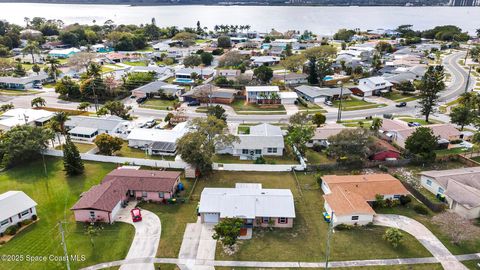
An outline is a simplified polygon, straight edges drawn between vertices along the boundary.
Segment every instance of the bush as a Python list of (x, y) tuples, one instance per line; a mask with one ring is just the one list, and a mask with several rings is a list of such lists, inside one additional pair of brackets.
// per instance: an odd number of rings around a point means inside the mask
[(25, 219), (27, 220), (23, 220), (21, 223), (22, 226), (26, 226), (32, 223), (33, 221), (29, 219)]
[(380, 171), (384, 172), (388, 172), (388, 167), (387, 167), (384, 165), (379, 165), (379, 167), (378, 167)]
[(18, 230), (18, 227), (15, 225), (13, 225), (9, 227), (5, 230), (4, 234), (5, 233), (6, 235), (10, 235), (12, 236), (16, 234)]
[(312, 148), (313, 150), (317, 152), (321, 152), (321, 151), (326, 149), (326, 146), (318, 144), (314, 144)]
[(416, 213), (423, 215), (427, 215), (429, 212), (427, 208), (425, 206), (421, 205), (415, 205), (414, 208), (413, 208)]
[(265, 164), (266, 162), (266, 161), (263, 156), (261, 156), (257, 158), (256, 159), (254, 162), (254, 164)]
[(412, 199), (410, 195), (401, 195), (399, 199), (400, 204), (403, 206), (407, 205), (407, 204), (411, 203)]
[(36, 216), (38, 215), (32, 215), (32, 218), (31, 216), (32, 221), (36, 221), (38, 217)]
[(351, 225), (344, 224), (343, 223), (338, 225), (335, 228), (335, 229), (340, 231), (343, 230), (350, 230), (355, 226)]

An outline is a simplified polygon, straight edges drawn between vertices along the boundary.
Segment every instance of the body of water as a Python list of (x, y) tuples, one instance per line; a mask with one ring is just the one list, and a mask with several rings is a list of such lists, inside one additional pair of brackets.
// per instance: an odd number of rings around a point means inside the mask
[(480, 27), (480, 7), (305, 7), (271, 6), (199, 6), (195, 5), (179, 6), (137, 6), (113, 5), (48, 4), (22, 3), (0, 3), (0, 18), (18, 24), (24, 25), (24, 18), (43, 17), (50, 19), (62, 19), (66, 24), (73, 23), (92, 24), (94, 20), (98, 24), (103, 24), (106, 20), (111, 19), (117, 24), (141, 24), (150, 23), (152, 18), (156, 19), (157, 25), (164, 26), (195, 27), (198, 20), (202, 25), (212, 29), (214, 25), (226, 24), (243, 25), (249, 24), (255, 31), (269, 31), (273, 28), (280, 31), (293, 30), (308, 30), (322, 34), (333, 34), (340, 28), (359, 28), (363, 30), (382, 28), (393, 28), (402, 24), (413, 24), (415, 29), (424, 30), (438, 25), (453, 24), (472, 34)]

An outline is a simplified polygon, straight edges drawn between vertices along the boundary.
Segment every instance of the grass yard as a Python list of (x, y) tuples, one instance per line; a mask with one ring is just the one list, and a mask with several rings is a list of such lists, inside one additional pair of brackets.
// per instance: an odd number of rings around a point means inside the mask
[(341, 124), (347, 127), (370, 127), (372, 124), (372, 120), (360, 119), (356, 120), (343, 120), (342, 119)]
[(462, 262), (468, 269), (473, 270), (480, 270), (480, 265), (479, 267), (480, 261), (480, 260), (473, 260), (469, 261), (464, 261)]
[[(342, 103), (342, 109), (343, 111), (362, 110), (376, 108), (384, 107), (388, 105), (384, 104), (381, 104), (373, 103), (358, 99), (352, 99), (343, 100)], [(340, 106), (340, 101), (337, 100), (333, 102), (333, 106), (337, 108)]]
[[(339, 270), (396, 270), (443, 270), (444, 268), (439, 264), (416, 264), (414, 265), (401, 265), (379, 266), (355, 267), (346, 268), (340, 267), (338, 268), (336, 267), (332, 269)], [(239, 267), (215, 267), (216, 270), (251, 270), (257, 268)], [(283, 270), (301, 270), (306, 268), (281, 268)], [(261, 268), (261, 270), (278, 270), (279, 268)], [(326, 268), (307, 268), (310, 270), (322, 270)], [(174, 270), (176, 268), (164, 268), (166, 269), (170, 269)], [(164, 270), (163, 266), (161, 269)]]
[[(96, 147), (96, 145), (95, 144), (91, 144), (75, 142), (74, 143), (77, 147), (78, 151), (81, 153), (85, 153)], [(62, 150), (63, 148), (59, 146), (58, 146), (54, 148), (58, 150)]]
[(433, 151), (436, 153), (437, 157), (441, 157), (446, 156), (460, 154), (467, 152), (469, 151), (464, 148), (461, 147), (459, 148), (444, 149), (438, 150)]
[(410, 94), (404, 94), (400, 92), (392, 92), (382, 95), (385, 98), (389, 99), (393, 101), (400, 102), (406, 102), (413, 101), (419, 98), (420, 97)]
[(147, 66), (147, 63), (144, 61), (136, 61), (134, 62), (130, 61), (127, 61), (123, 62), (124, 64), (132, 66)]
[[(11, 254), (41, 256), (55, 255), (59, 256), (63, 255), (63, 250), (60, 244), (61, 237), (57, 223), (65, 218), (67, 222), (64, 226), (66, 233), (66, 242), (69, 254), (87, 256), (85, 261), (71, 262), (72, 269), (77, 269), (102, 262), (123, 259), (126, 255), (134, 235), (133, 226), (122, 223), (117, 223), (112, 225), (104, 224), (101, 232), (92, 238), (94, 245), (91, 244), (90, 239), (85, 233), (84, 225), (74, 221), (72, 212), (68, 209), (78, 200), (80, 194), (101, 181), (106, 174), (116, 167), (116, 164), (104, 163), (85, 162), (85, 175), (68, 178), (63, 170), (63, 163), (61, 159), (53, 158), (46, 158), (46, 165), (48, 173), (45, 177), (42, 161), (37, 161), (0, 173), (0, 194), (9, 190), (22, 190), (38, 203), (37, 209), (39, 221), (27, 228), (5, 245), (0, 247), (0, 254)], [(63, 269), (65, 262), (27, 262), (0, 262), (0, 269), (36, 269), (40, 270)]]
[(33, 90), (16, 90), (4, 89), (0, 89), (0, 95), (15, 96), (19, 96), (32, 95), (36, 94), (41, 93), (41, 91)]
[(429, 122), (426, 122), (425, 119), (421, 118), (420, 118), (402, 117), (398, 118), (398, 119), (408, 123), (409, 122), (416, 122), (420, 124), (421, 125), (425, 125), (438, 124), (443, 122), (437, 120), (431, 119), (429, 119)]
[(101, 68), (101, 72), (104, 73), (108, 73), (114, 71), (115, 69), (105, 66), (102, 66)]
[(249, 103), (245, 103), (245, 101), (243, 100), (236, 100), (229, 105), (239, 114), (286, 114), (286, 111), (284, 106), (280, 104), (269, 104), (261, 105)]
[(176, 157), (172, 156), (165, 156), (151, 155), (147, 155), (145, 151), (143, 150), (131, 147), (128, 146), (128, 142), (124, 142), (120, 151), (114, 153), (115, 156), (127, 157), (136, 158), (148, 159), (159, 160), (165, 160), (174, 161)]
[(161, 99), (151, 98), (149, 99), (140, 105), (140, 107), (152, 109), (161, 110), (173, 110), (175, 101), (176, 102), (179, 102), (176, 100), (167, 100)]
[[(216, 255), (216, 260), (283, 261), (325, 261), (325, 249), (328, 224), (324, 221), (322, 216), (323, 204), (322, 192), (319, 186), (311, 174), (298, 174), (298, 185), (292, 173), (280, 173), (216, 172), (204, 181), (199, 181), (195, 193), (198, 197), (203, 187), (233, 187), (236, 182), (262, 183), (264, 188), (287, 188), (291, 190), (295, 198), (296, 216), (293, 229), (274, 229), (274, 230), (255, 228), (253, 234), (253, 239), (241, 241), (239, 251), (231, 256), (224, 254), (220, 245), (217, 246)], [(379, 258), (395, 258), (428, 257), (432, 255), (412, 236), (405, 233), (405, 240), (398, 248), (394, 248), (381, 238), (386, 228), (378, 227), (358, 228), (348, 231), (336, 231), (332, 238), (331, 245), (331, 260), (359, 260)]]
[(328, 158), (326, 154), (323, 152), (317, 152), (311, 149), (308, 149), (305, 155), (308, 161), (306, 162), (309, 164), (317, 164), (334, 163), (335, 161), (335, 160)]
[[(285, 154), (282, 156), (264, 156), (264, 158), (266, 162), (266, 164), (299, 164), (299, 163), (295, 158), (293, 154)], [(217, 154), (213, 156), (213, 161), (217, 163), (231, 163), (250, 164), (254, 164), (255, 160), (240, 160), (239, 157), (236, 157), (229, 154)]]

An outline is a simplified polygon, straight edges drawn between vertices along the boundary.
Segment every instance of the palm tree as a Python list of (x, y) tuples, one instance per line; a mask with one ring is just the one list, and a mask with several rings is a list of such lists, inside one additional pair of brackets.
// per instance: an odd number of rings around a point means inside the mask
[(28, 28), (30, 23), (30, 18), (26, 17), (24, 17), (24, 21), (26, 24), (26, 28)]
[(59, 65), (60, 63), (58, 59), (48, 56), (47, 57), (46, 61), (47, 63), (46, 71), (49, 75), (49, 76), (53, 78), (54, 82), (56, 82), (57, 78), (57, 74), (59, 71)]
[(477, 37), (480, 37), (480, 28), (478, 29), (476, 29), (476, 33)]
[(55, 113), (51, 120), (51, 128), (57, 135), (58, 141), (61, 146), (61, 140), (60, 135), (66, 135), (65, 122), (70, 119), (69, 118), (68, 114), (63, 111), (62, 111)]
[(220, 29), (218, 25), (215, 25), (214, 27), (214, 31), (217, 32), (218, 32), (219, 28)]
[(250, 30), (251, 26), (249, 25), (245, 25), (245, 30), (246, 28), (247, 32)]
[(27, 44), (22, 50), (22, 52), (23, 56), (28, 55), (28, 54), (32, 56), (32, 64), (35, 64), (35, 54), (39, 54), (40, 52), (39, 45), (37, 41), (35, 41), (29, 40)]
[(374, 118), (372, 122), (372, 124), (371, 129), (375, 131), (377, 131), (381, 128), (383, 124), (383, 120), (380, 118)]
[(275, 92), (272, 92), (270, 95), (270, 100), (271, 98), (272, 102), (276, 104), (277, 102), (280, 98), (279, 94)]
[(44, 98), (40, 97), (37, 97), (31, 100), (31, 106), (34, 107), (39, 108), (37, 107), (45, 106), (46, 104), (46, 102)]

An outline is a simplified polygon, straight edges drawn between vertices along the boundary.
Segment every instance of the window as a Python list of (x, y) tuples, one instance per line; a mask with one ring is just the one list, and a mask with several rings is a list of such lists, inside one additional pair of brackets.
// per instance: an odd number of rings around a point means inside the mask
[(249, 153), (248, 149), (242, 149), (242, 154), (246, 155), (250, 154)]
[(142, 193), (142, 197), (147, 197), (147, 192), (143, 191)]
[(28, 210), (26, 210), (22, 212), (21, 215), (22, 217), (27, 215), (31, 212)]
[(267, 152), (270, 153), (277, 153), (277, 148), (267, 148)]
[(158, 195), (159, 193), (159, 198), (164, 198), (164, 192), (159, 192)]
[(262, 219), (262, 223), (265, 223), (263, 224), (268, 223), (269, 223), (270, 219), (269, 217), (263, 217)]
[(95, 218), (95, 212), (94, 211), (90, 211), (90, 216), (92, 219)]
[(0, 227), (2, 227), (8, 224), (9, 224), (9, 220), (7, 218), (5, 221), (4, 219), (1, 223), (0, 221)]
[(443, 194), (444, 193), (444, 189), (440, 187), (438, 189), (438, 193)]
[(359, 220), (359, 216), (352, 216), (352, 218), (350, 219), (355, 220)]
[(281, 224), (287, 224), (288, 222), (288, 218), (283, 217), (279, 217), (281, 218), (278, 218), (278, 223)]
[(427, 180), (426, 182), (428, 186), (431, 186), (432, 185), (432, 181), (431, 180)]
[(393, 197), (394, 199), (398, 199), (402, 196), (400, 195), (394, 195)]
[(261, 155), (262, 154), (262, 150), (260, 149), (256, 149), (255, 152), (255, 154)]

